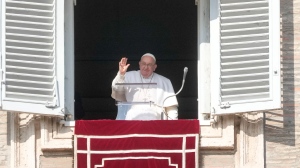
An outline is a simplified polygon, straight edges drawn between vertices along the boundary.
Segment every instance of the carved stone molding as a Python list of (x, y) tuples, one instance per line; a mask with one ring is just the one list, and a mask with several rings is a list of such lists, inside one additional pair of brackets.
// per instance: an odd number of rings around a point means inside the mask
[(11, 130), (10, 137), (11, 141), (11, 146), (10, 167), (17, 168), (30, 168), (34, 167), (38, 168), (40, 164), (40, 157), (46, 153), (47, 151), (47, 155), (61, 155), (72, 154), (73, 148), (73, 139), (74, 127), (65, 127), (59, 124), (60, 118), (54, 117), (34, 115), (35, 114), (17, 113), (10, 113), (9, 121)]
[(73, 150), (73, 143), (74, 127), (66, 127), (60, 124), (60, 122), (58, 122), (62, 119), (55, 117), (42, 117), (41, 122), (41, 148), (43, 151), (48, 150)]
[(237, 167), (241, 167), (248, 168), (259, 167), (264, 167), (264, 141), (263, 120), (263, 113), (259, 113), (255, 112), (257, 113), (246, 113), (242, 115), (241, 116), (240, 131), (238, 150), (239, 151), (236, 155), (236, 165), (241, 165)]
[(27, 168), (36, 167), (36, 163), (38, 159), (36, 157), (37, 152), (36, 151), (37, 146), (36, 145), (36, 135), (35, 128), (36, 124), (35, 120), (35, 116), (31, 114), (27, 114), (15, 113), (11, 112), (10, 117), (10, 127), (12, 131), (11, 136), (11, 160), (10, 167), (19, 168)]
[(219, 117), (218, 120), (214, 125), (210, 126), (202, 126), (200, 127), (201, 131), (200, 148), (225, 149), (233, 149), (234, 147), (234, 116), (230, 115)]

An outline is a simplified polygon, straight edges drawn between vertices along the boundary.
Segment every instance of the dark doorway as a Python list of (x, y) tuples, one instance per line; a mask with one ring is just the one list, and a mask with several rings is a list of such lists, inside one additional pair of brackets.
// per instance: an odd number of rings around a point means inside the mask
[(179, 102), (179, 119), (188, 119), (197, 118), (197, 11), (197, 7), (194, 0), (91, 0), (87, 1), (81, 0), (77, 0), (77, 4), (75, 7), (75, 91), (81, 97), (83, 109), (85, 113), (84, 119), (115, 119), (117, 111), (114, 100), (110, 97), (111, 91), (111, 83), (118, 70), (118, 62), (122, 56), (128, 57), (130, 65), (129, 70), (138, 70), (138, 61), (143, 54), (149, 52), (156, 56), (158, 67), (156, 72), (169, 78), (172, 82), (175, 92), (180, 89), (182, 83), (183, 67), (189, 67), (184, 89), (177, 97)]

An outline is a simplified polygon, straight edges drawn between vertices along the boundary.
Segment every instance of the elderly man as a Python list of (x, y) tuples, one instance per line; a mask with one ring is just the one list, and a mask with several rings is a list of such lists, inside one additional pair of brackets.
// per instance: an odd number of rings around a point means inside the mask
[[(167, 78), (154, 72), (157, 68), (156, 59), (154, 55), (149, 53), (145, 53), (141, 58), (139, 65), (140, 70), (136, 71), (132, 71), (126, 72), (130, 64), (127, 64), (127, 58), (122, 58), (119, 64), (119, 70), (117, 74), (112, 83), (112, 98), (118, 101), (126, 102), (132, 102), (135, 96), (130, 94), (128, 90), (124, 89), (124, 86), (116, 85), (116, 83), (156, 83), (156, 93), (155, 100), (156, 98), (155, 106), (159, 107), (151, 110), (144, 110), (142, 109), (134, 110), (130, 107), (121, 109), (119, 107), (118, 113), (117, 120), (123, 120), (121, 119), (130, 120), (155, 120), (164, 119), (171, 120), (178, 119), (178, 104), (174, 91), (171, 81)], [(139, 94), (137, 91), (133, 94)], [(162, 113), (164, 117), (162, 119)]]

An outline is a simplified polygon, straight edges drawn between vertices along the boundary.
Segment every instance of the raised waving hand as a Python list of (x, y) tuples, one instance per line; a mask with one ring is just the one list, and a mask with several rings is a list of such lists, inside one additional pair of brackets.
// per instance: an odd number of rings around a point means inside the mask
[(125, 73), (126, 73), (128, 68), (130, 65), (131, 64), (127, 64), (127, 59), (129, 58), (123, 57), (119, 63), (119, 72), (121, 75), (125, 75)]

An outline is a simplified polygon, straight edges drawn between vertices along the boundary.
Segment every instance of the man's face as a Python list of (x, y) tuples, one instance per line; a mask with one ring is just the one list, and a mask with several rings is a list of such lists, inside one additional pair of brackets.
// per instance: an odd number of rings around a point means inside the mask
[(157, 66), (154, 60), (151, 56), (145, 56), (143, 57), (142, 57), (139, 63), (140, 71), (142, 76), (146, 78), (148, 78), (155, 70)]

